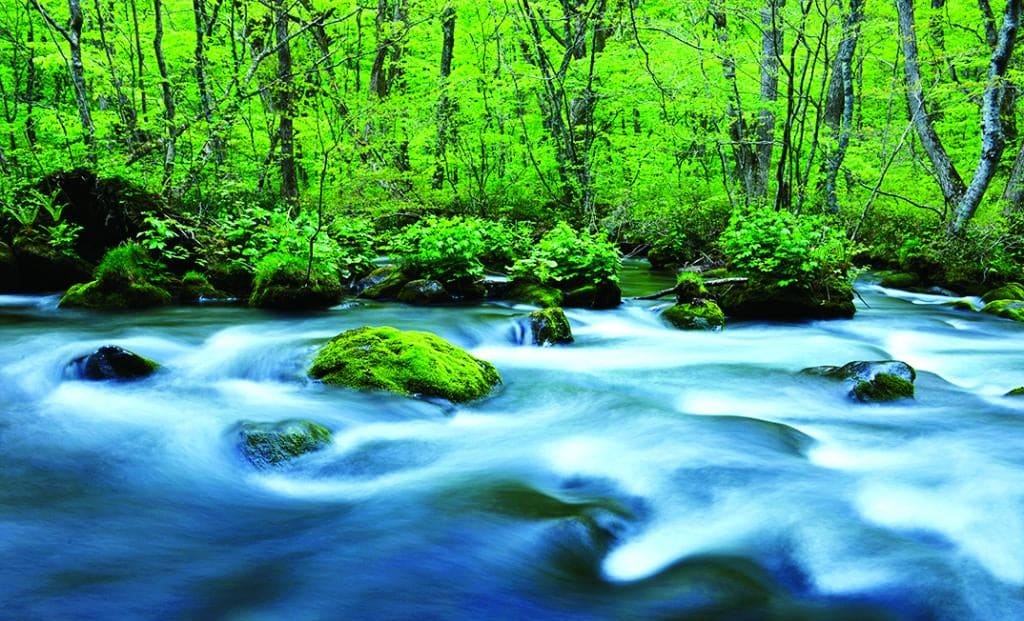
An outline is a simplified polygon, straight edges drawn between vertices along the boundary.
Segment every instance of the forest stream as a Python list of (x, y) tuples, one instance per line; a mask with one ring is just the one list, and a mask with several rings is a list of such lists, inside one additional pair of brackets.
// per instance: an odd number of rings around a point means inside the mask
[[(611, 311), (567, 310), (577, 342), (568, 346), (534, 347), (523, 319), (532, 307), (502, 303), (426, 308), (351, 299), (323, 313), (288, 315), (222, 305), (166, 308), (129, 315), (57, 309), (58, 296), (0, 296), (0, 619), (223, 619), (227, 620), (428, 619), (881, 619), (1024, 619), (1024, 398), (1001, 396), (1024, 382), (1021, 323), (953, 309), (944, 297), (886, 289), (861, 280), (855, 319), (790, 324), (735, 322), (719, 333), (675, 331), (654, 313), (666, 302), (629, 300)], [(498, 367), (504, 382), (487, 398), (464, 405), (324, 386), (304, 374), (317, 348), (340, 331), (366, 324), (432, 331)], [(279, 421), (294, 418), (315, 419), (335, 432), (330, 446), (279, 468), (256, 469), (239, 455), (233, 430), (240, 420)], [(917, 369), (916, 399), (883, 404), (857, 404), (832, 383), (799, 373), (806, 367), (885, 359), (903, 360)], [(138, 382), (86, 382), (69, 375), (68, 362), (107, 343), (121, 346), (160, 362), (158, 373)], [(672, 280), (629, 262), (622, 277), (625, 296), (636, 296), (670, 286)]]

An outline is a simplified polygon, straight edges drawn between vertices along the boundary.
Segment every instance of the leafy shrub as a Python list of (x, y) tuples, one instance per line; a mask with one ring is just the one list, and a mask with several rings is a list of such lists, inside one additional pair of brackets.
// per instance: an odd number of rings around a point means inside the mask
[(409, 276), (440, 281), (446, 283), (478, 279), (483, 276), (486, 268), (500, 269), (514, 260), (518, 248), (523, 248), (523, 230), (509, 227), (501, 223), (466, 217), (438, 218), (430, 217), (409, 226), (393, 240), (392, 247), (399, 267)]
[(790, 212), (760, 209), (734, 214), (718, 242), (731, 268), (744, 273), (772, 281), (779, 288), (794, 286), (808, 288), (823, 286), (827, 288), (836, 280), (845, 280), (851, 265), (853, 246), (846, 237), (845, 232), (822, 215), (798, 216)]
[(671, 265), (691, 264), (709, 260), (713, 261), (720, 258), (717, 241), (729, 223), (730, 206), (727, 202), (703, 201), (696, 204), (655, 213), (637, 224), (635, 234), (649, 245), (648, 257), (655, 268)]
[(296, 255), (280, 252), (267, 254), (257, 265), (250, 304), (258, 307), (284, 309), (295, 309), (329, 307), (339, 302), (342, 296), (341, 284), (336, 270), (333, 265), (316, 259), (310, 265), (308, 256)]
[(606, 282), (617, 282), (621, 258), (617, 247), (603, 234), (577, 233), (563, 221), (543, 236), (528, 257), (516, 261), (510, 273), (514, 279), (530, 281), (565, 289)]
[(980, 293), (985, 290), (1019, 277), (1021, 252), (1019, 234), (1014, 231), (1015, 221), (1011, 218), (1003, 225), (972, 226), (959, 237), (949, 237), (942, 231), (937, 231), (929, 236), (910, 236), (902, 244), (897, 254), (900, 269), (918, 275), (924, 282), (952, 288), (965, 293)]
[(340, 218), (331, 223), (327, 229), (328, 235), (337, 245), (340, 251), (339, 271), (347, 277), (365, 275), (374, 269), (373, 259), (375, 258), (373, 227), (368, 220), (357, 218)]

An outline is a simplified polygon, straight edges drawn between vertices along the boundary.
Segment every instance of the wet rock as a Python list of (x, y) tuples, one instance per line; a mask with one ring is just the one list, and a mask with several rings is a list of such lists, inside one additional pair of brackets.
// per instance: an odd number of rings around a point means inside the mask
[(69, 366), (78, 378), (90, 380), (130, 380), (143, 378), (153, 374), (160, 366), (154, 361), (117, 346), (106, 346), (99, 348), (96, 352), (73, 359)]
[(390, 265), (381, 267), (374, 270), (367, 276), (356, 283), (355, 290), (359, 297), (376, 300), (382, 300), (395, 299), (409, 279), (397, 266)]
[(815, 367), (802, 370), (804, 374), (824, 377), (843, 381), (848, 389), (848, 395), (855, 400), (863, 402), (879, 402), (890, 401), (913, 397), (916, 372), (912, 367), (904, 362), (892, 360), (884, 361), (857, 361), (848, 363), (840, 367), (834, 366)]
[(418, 279), (410, 281), (403, 285), (397, 296), (398, 301), (408, 304), (415, 305), (426, 305), (442, 303), (450, 301), (451, 297), (445, 287), (439, 281)]
[(695, 300), (691, 303), (679, 303), (665, 310), (661, 316), (675, 327), (684, 330), (721, 330), (725, 325), (725, 315), (715, 302), (708, 300)]
[(1014, 282), (988, 291), (981, 296), (982, 301), (986, 303), (1001, 300), (1024, 301), (1024, 285)]
[(403, 331), (390, 327), (364, 327), (341, 333), (321, 348), (309, 370), (309, 375), (328, 384), (360, 389), (384, 390), (401, 394), (443, 398), (453, 402), (464, 402), (480, 398), (489, 393), (492, 387), (501, 381), (498, 373), (490, 363), (478, 359), (434, 334), (416, 331)]
[(528, 282), (512, 282), (506, 291), (508, 299), (535, 305), (544, 308), (561, 306), (563, 298), (562, 292), (555, 288)]
[(183, 276), (177, 293), (177, 297), (181, 302), (188, 303), (195, 303), (207, 300), (223, 299), (229, 297), (224, 293), (215, 288), (203, 274), (193, 271), (189, 271)]
[(852, 318), (855, 313), (852, 285), (844, 281), (839, 283), (828, 292), (816, 293), (808, 289), (794, 285), (781, 287), (752, 278), (747, 284), (722, 288), (718, 293), (718, 304), (729, 318), (792, 321), (819, 319)]
[(601, 283), (583, 286), (564, 293), (563, 306), (570, 307), (589, 308), (598, 310), (615, 308), (621, 304), (621, 290), (616, 282), (609, 281), (602, 281)]
[(1004, 396), (1009, 397), (1024, 397), (1024, 385), (1013, 389), (1007, 392)]
[(239, 422), (235, 431), (239, 450), (250, 463), (258, 468), (265, 468), (281, 465), (300, 456), (322, 449), (330, 442), (332, 435), (329, 429), (317, 423), (306, 420), (289, 420), (277, 423), (262, 423), (247, 421)]
[(13, 291), (36, 292), (46, 292), (62, 290), (73, 284), (88, 280), (93, 272), (93, 266), (78, 256), (59, 251), (50, 245), (37, 234), (22, 234), (15, 238), (10, 249), (12, 256), (11, 268), (13, 272), (10, 288), (4, 288)]
[(883, 287), (906, 290), (911, 290), (920, 287), (921, 284), (920, 279), (916, 274), (904, 272), (886, 271), (878, 272), (879, 281), (879, 285)]
[(94, 281), (71, 286), (59, 302), (60, 307), (81, 308), (97, 310), (125, 310), (149, 308), (169, 304), (172, 298), (169, 292), (157, 283), (167, 279), (160, 264), (150, 259), (142, 248), (135, 244), (128, 244), (112, 249), (106, 254), (94, 273)]
[(308, 310), (329, 308), (339, 303), (343, 297), (343, 293), (339, 277), (335, 267), (322, 260), (314, 260), (311, 269), (307, 259), (283, 253), (272, 253), (260, 261), (253, 284), (253, 290), (249, 300), (250, 306), (261, 308), (279, 310)]
[(568, 344), (574, 341), (570, 324), (563, 310), (558, 307), (550, 307), (529, 313), (530, 323), (534, 343), (538, 345)]
[(989, 302), (982, 308), (982, 312), (1003, 318), (1010, 319), (1016, 321), (1024, 321), (1024, 301), (1010, 300), (1005, 300), (1002, 299)]

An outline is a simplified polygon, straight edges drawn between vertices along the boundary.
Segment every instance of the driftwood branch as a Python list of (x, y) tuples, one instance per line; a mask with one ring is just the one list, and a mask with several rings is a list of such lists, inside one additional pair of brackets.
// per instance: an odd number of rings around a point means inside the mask
[[(745, 277), (731, 277), (729, 278), (708, 279), (702, 283), (707, 287), (713, 287), (737, 284), (745, 284), (749, 279)], [(634, 299), (641, 300), (652, 300), (671, 295), (676, 294), (678, 288), (675, 286), (648, 295), (635, 297)]]

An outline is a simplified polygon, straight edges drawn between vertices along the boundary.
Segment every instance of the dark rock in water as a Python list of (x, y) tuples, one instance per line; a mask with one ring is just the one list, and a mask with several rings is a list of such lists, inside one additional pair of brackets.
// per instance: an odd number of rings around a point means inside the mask
[(563, 310), (558, 307), (550, 307), (533, 312), (529, 315), (533, 341), (537, 345), (547, 345), (572, 343), (574, 339), (572, 335), (570, 324)]
[(987, 303), (999, 300), (1003, 300), (1024, 301), (1024, 286), (1019, 283), (1013, 282), (991, 290), (981, 296), (983, 302)]
[(597, 284), (587, 285), (565, 292), (562, 305), (568, 307), (589, 308), (598, 310), (615, 308), (621, 304), (621, 290), (616, 282), (609, 281), (603, 281)]
[(715, 302), (708, 300), (694, 300), (694, 303), (679, 303), (667, 309), (662, 313), (662, 317), (678, 329), (689, 330), (721, 330), (725, 325), (725, 315)]
[(855, 361), (842, 366), (826, 366), (804, 369), (801, 373), (844, 381), (849, 386), (849, 397), (862, 402), (881, 402), (913, 397), (916, 372), (911, 366), (902, 361), (888, 360), (886, 361)]
[(485, 396), (501, 379), (492, 364), (474, 357), (435, 334), (416, 331), (403, 331), (390, 327), (364, 327), (341, 333), (321, 348), (309, 370), (309, 375), (326, 383), (359, 389), (384, 390), (400, 394), (442, 398), (454, 402), (470, 401)]
[(104, 346), (91, 354), (74, 359), (69, 365), (80, 378), (91, 380), (130, 380), (146, 377), (154, 373), (160, 367), (157, 363), (149, 359), (116, 346)]
[(499, 279), (487, 278), (481, 282), (484, 292), (485, 299), (507, 299), (511, 297), (509, 293), (511, 290), (511, 282), (505, 279)]
[(844, 281), (837, 284), (830, 292), (819, 294), (798, 286), (779, 287), (772, 283), (760, 282), (753, 277), (747, 284), (723, 288), (719, 291), (718, 304), (729, 318), (794, 321), (812, 319), (852, 318), (855, 313), (852, 285)]
[(359, 297), (377, 300), (395, 299), (409, 278), (396, 266), (391, 265), (381, 267), (374, 270), (367, 276), (356, 283), (355, 290)]
[(261, 423), (249, 421), (242, 421), (235, 427), (239, 450), (248, 461), (258, 468), (276, 466), (306, 454), (322, 449), (330, 442), (332, 435), (329, 429), (317, 423), (306, 420), (290, 420), (277, 423)]
[(982, 312), (996, 316), (1017, 321), (1024, 321), (1024, 301), (1010, 300), (994, 300), (989, 302), (982, 308)]
[(1007, 392), (1004, 396), (1009, 397), (1024, 397), (1024, 385), (1013, 389)]
[(413, 305), (426, 305), (442, 303), (450, 301), (451, 297), (445, 287), (439, 281), (418, 279), (410, 281), (403, 285), (396, 298), (401, 302)]

